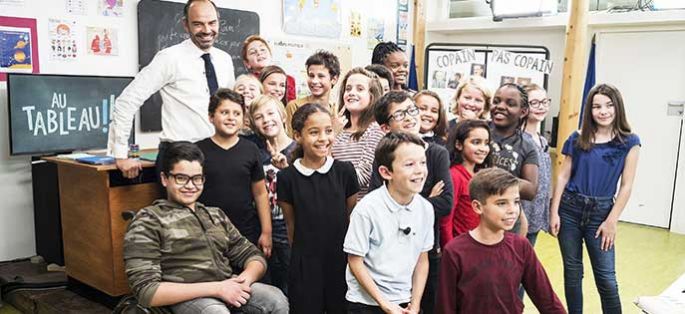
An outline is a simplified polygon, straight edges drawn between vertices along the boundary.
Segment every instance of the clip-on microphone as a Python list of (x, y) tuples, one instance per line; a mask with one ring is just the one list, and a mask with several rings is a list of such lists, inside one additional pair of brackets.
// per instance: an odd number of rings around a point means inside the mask
[(409, 226), (405, 227), (407, 228), (399, 228), (399, 230), (403, 232), (405, 235), (409, 235), (411, 231), (411, 227)]

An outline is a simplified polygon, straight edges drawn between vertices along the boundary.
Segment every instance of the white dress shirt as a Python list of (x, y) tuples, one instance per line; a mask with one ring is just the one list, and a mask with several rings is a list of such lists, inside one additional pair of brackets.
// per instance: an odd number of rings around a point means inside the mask
[[(214, 128), (208, 119), (208, 107), (210, 94), (205, 73), (204, 61), (201, 56), (206, 53), (195, 45), (191, 40), (187, 39), (181, 43), (159, 51), (147, 67), (142, 69), (116, 100), (114, 105), (108, 140), (108, 154), (116, 158), (127, 158), (128, 146), (132, 123), (135, 113), (152, 94), (159, 91), (162, 99), (162, 131), (160, 135), (160, 141), (189, 141), (194, 142), (214, 135)], [(213, 46), (209, 51), (216, 75), (219, 88), (232, 88), (235, 80), (233, 64), (229, 54)]]

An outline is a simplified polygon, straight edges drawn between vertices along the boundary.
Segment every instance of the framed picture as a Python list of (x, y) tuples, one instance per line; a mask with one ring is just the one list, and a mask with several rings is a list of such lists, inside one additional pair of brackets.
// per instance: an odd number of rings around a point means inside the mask
[(39, 73), (39, 63), (36, 26), (36, 20), (24, 18), (6, 17), (0, 16), (0, 81), (6, 81), (7, 77), (6, 73)]

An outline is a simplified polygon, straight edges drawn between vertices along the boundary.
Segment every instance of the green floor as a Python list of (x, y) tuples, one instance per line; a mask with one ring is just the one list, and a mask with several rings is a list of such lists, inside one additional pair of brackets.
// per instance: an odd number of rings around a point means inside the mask
[[(633, 303), (637, 296), (658, 295), (681, 275), (685, 272), (685, 235), (674, 234), (664, 229), (626, 223), (619, 223), (616, 248), (617, 275), (622, 305), (625, 313), (641, 313)], [(539, 237), (535, 248), (538, 256), (545, 268), (555, 291), (565, 305), (565, 299), (563, 291), (563, 269), (557, 239), (543, 233)], [(584, 313), (601, 313), (601, 306), (599, 296), (596, 289), (588, 257), (585, 252), (584, 259), (585, 277), (583, 282), (584, 308)], [(528, 297), (525, 301), (526, 308), (525, 313), (538, 313)]]
[[(619, 223), (617, 242), (617, 273), (621, 298), (625, 313), (640, 313), (632, 302), (639, 296), (648, 295), (658, 295), (685, 271), (685, 235), (674, 234), (662, 229), (625, 223)], [(562, 265), (557, 240), (544, 233), (539, 236), (536, 246), (536, 251), (546, 270), (552, 282), (553, 287), (564, 303)], [(586, 254), (585, 259), (584, 299), (585, 303), (585, 313), (601, 313), (599, 297), (595, 288), (589, 261)], [(14, 314), (20, 312), (6, 304), (0, 308), (0, 314)], [(529, 298), (525, 298), (526, 308), (525, 313), (538, 313)]]

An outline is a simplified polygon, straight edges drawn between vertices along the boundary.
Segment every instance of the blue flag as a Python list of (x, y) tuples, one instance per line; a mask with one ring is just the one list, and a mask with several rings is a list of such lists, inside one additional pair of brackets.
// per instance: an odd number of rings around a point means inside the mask
[(580, 129), (582, 122), (582, 118), (583, 120), (582, 113), (584, 112), (585, 100), (590, 91), (596, 82), (595, 51), (596, 46), (595, 42), (595, 38), (593, 37), (587, 68), (586, 77), (583, 94), (581, 101), (580, 111), (581, 115), (578, 122), (578, 126)]
[(418, 86), (418, 82), (416, 70), (416, 66), (414, 49), (414, 45), (412, 45), (408, 47), (411, 51), (409, 74), (408, 88), (414, 90), (418, 91), (419, 90)]

